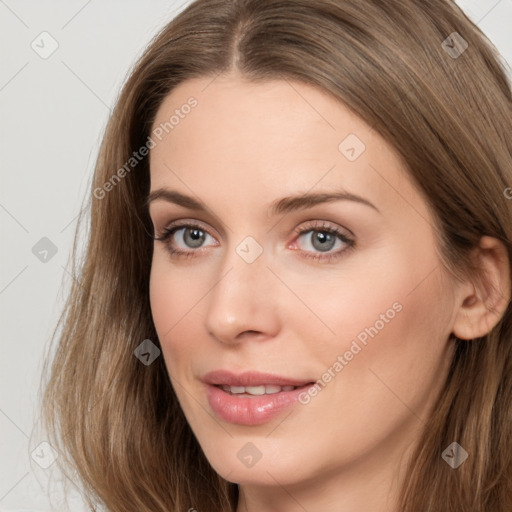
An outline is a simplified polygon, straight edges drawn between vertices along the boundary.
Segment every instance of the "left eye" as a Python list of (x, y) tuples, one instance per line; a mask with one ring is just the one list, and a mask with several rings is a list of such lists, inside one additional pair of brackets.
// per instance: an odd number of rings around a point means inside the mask
[(343, 242), (347, 240), (341, 240), (342, 236), (340, 233), (333, 232), (329, 230), (309, 230), (302, 233), (298, 238), (304, 238), (306, 242), (305, 247), (301, 248), (305, 250), (316, 250), (322, 252), (327, 252), (333, 249), (337, 249), (343, 246)]

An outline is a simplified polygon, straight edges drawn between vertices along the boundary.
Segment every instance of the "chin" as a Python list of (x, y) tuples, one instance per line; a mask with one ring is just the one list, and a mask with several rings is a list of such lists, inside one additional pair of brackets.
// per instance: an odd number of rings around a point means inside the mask
[[(282, 442), (265, 438), (266, 433), (260, 436), (235, 436), (227, 442), (212, 443), (211, 436), (204, 452), (211, 466), (220, 476), (231, 483), (242, 484), (260, 485), (264, 486), (269, 485), (275, 486), (277, 481), (280, 485), (291, 485), (302, 479), (307, 479), (308, 475), (303, 473), (305, 466), (301, 470), (300, 466), (304, 459), (300, 447), (286, 446)], [(311, 473), (312, 466), (308, 463), (307, 470)]]

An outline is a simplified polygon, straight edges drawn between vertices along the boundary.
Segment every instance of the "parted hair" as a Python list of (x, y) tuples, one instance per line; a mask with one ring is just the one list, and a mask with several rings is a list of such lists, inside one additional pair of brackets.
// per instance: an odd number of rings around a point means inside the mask
[[(157, 111), (166, 96), (178, 85), (191, 78), (215, 76), (235, 70), (249, 81), (292, 80), (315, 86), (348, 107), (396, 149), (406, 164), (411, 179), (425, 197), (435, 219), (436, 240), (443, 263), (458, 279), (482, 277), (471, 251), (485, 234), (503, 241), (512, 266), (512, 87), (498, 52), (473, 22), (451, 0), (195, 0), (174, 17), (149, 44), (125, 81), (103, 136), (86, 209), (78, 224), (72, 256), (73, 280), (47, 356), (42, 384), (42, 414), (50, 443), (58, 449), (61, 469), (80, 483), (90, 508), (101, 506), (112, 512), (177, 512), (193, 508), (200, 512), (235, 512), (239, 487), (221, 478), (208, 463), (181, 410), (162, 357), (146, 367), (133, 353), (145, 338), (159, 344), (151, 314), (149, 280), (153, 247), (153, 229), (145, 203), (149, 190), (149, 157), (144, 158), (101, 198), (96, 193), (148, 140)], [(471, 340), (451, 339), (457, 345), (446, 380), (408, 469), (400, 496), (400, 512), (511, 512), (512, 506), (512, 312), (510, 302), (496, 326), (483, 337)], [(440, 455), (455, 440), (470, 454), (461, 466), (453, 470)], [(85, 247), (77, 242), (85, 224)]]

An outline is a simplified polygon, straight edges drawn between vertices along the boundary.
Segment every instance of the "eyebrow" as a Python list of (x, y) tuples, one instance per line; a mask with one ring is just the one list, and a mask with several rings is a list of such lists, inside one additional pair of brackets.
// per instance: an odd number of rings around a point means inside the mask
[[(380, 211), (373, 203), (362, 197), (342, 190), (336, 192), (314, 193), (308, 193), (285, 197), (272, 202), (270, 206), (270, 211), (271, 215), (276, 215), (283, 214), (303, 209), (311, 208), (316, 205), (329, 202), (344, 200), (360, 203), (369, 207), (380, 213)], [(208, 210), (202, 202), (192, 197), (173, 190), (163, 188), (159, 188), (149, 194), (145, 206), (149, 206), (153, 201), (162, 200), (193, 210), (201, 212), (207, 212)]]

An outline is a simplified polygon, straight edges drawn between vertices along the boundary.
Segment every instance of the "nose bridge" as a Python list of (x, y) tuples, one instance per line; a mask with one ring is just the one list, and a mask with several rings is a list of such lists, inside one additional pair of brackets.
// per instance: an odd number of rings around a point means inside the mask
[(219, 340), (226, 342), (234, 341), (238, 335), (246, 331), (253, 331), (271, 334), (277, 327), (277, 310), (272, 301), (275, 295), (270, 291), (272, 274), (267, 267), (267, 257), (262, 245), (253, 236), (247, 236), (235, 246), (230, 248), (224, 258), (219, 276), (212, 290), (206, 321), (206, 329)]

